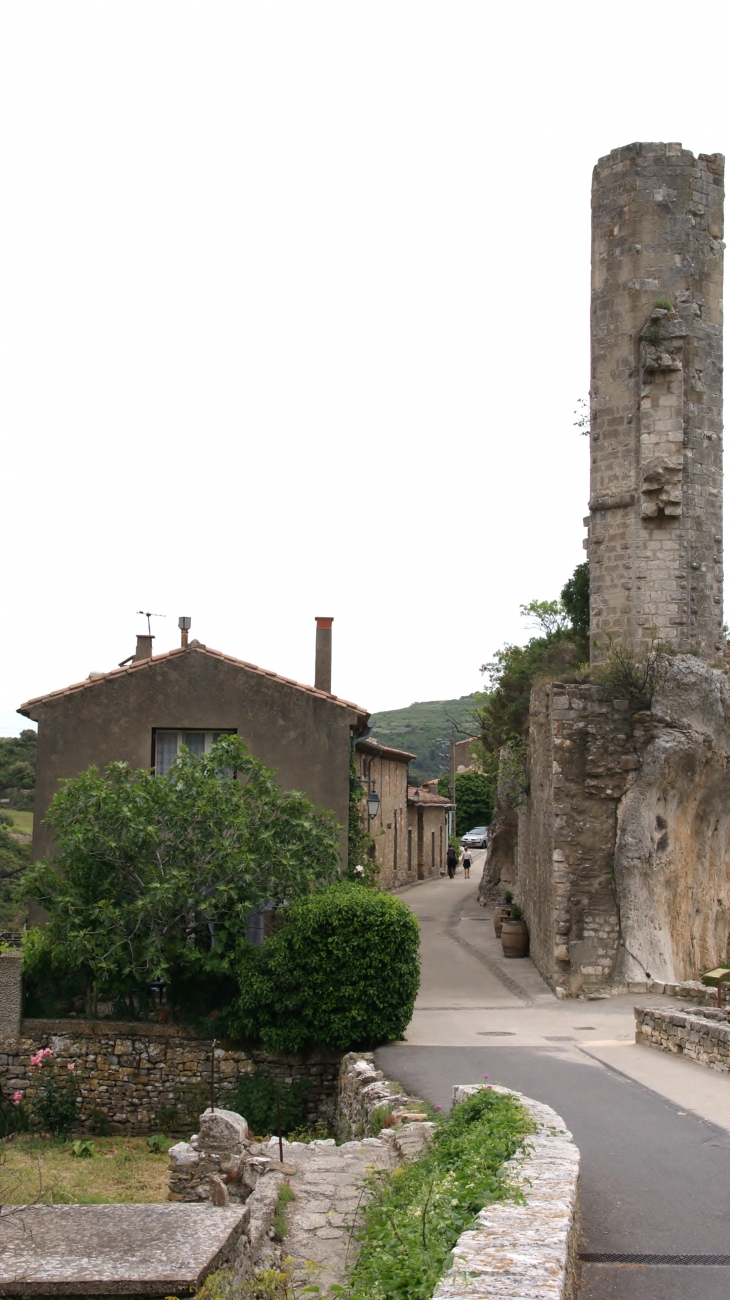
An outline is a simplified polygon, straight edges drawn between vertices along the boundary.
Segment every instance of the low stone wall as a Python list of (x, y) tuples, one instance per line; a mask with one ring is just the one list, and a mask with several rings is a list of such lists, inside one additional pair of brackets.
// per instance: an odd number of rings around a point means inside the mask
[[(0, 1038), (0, 1090), (8, 1097), (19, 1091), (30, 1107), (41, 1083), (51, 1072), (66, 1085), (73, 1064), (73, 1078), (79, 1091), (79, 1124), (92, 1130), (103, 1116), (114, 1132), (131, 1135), (190, 1128), (210, 1098), (211, 1042), (196, 1038), (177, 1026), (100, 1021), (24, 1020), (21, 1024), (20, 1035)], [(319, 1053), (306, 1058), (216, 1046), (216, 1096), (220, 1105), (232, 1104), (239, 1077), (257, 1072), (285, 1084), (307, 1080), (311, 1086), (305, 1103), (308, 1123), (333, 1122), (341, 1054)], [(40, 1068), (31, 1065), (31, 1056), (48, 1047), (53, 1053)]]
[(719, 1008), (694, 1011), (635, 1008), (636, 1042), (679, 1055), (683, 1055), (711, 1069), (724, 1074), (730, 1073), (730, 1013)]
[[(529, 1140), (526, 1151), (511, 1160), (505, 1168), (526, 1199), (522, 1206), (510, 1201), (489, 1204), (479, 1213), (473, 1228), (461, 1234), (453, 1250), (454, 1262), (434, 1290), (434, 1300), (473, 1300), (477, 1297), (499, 1297), (503, 1300), (519, 1300), (539, 1296), (541, 1300), (572, 1300), (575, 1286), (579, 1173), (579, 1152), (561, 1117), (551, 1108), (508, 1089), (494, 1089), (510, 1094), (530, 1112), (538, 1130)], [(454, 1103), (464, 1100), (479, 1090), (477, 1086), (456, 1085), (453, 1090)]]

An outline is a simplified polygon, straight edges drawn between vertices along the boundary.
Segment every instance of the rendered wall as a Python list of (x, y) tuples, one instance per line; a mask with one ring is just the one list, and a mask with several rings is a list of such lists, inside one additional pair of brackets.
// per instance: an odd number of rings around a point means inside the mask
[[(591, 568), (591, 655), (600, 661), (610, 636), (642, 648), (655, 636), (673, 646), (712, 659), (722, 647), (722, 390), (723, 156), (693, 155), (678, 144), (644, 143), (617, 149), (597, 163), (593, 178), (591, 342), (591, 480), (588, 548)], [(655, 306), (664, 297), (672, 304), (672, 311)]]
[(235, 729), (255, 755), (275, 770), (277, 780), (284, 788), (301, 790), (317, 805), (334, 811), (342, 827), (348, 824), (350, 729), (358, 719), (355, 711), (262, 674), (190, 647), (183, 653), (111, 678), (74, 693), (61, 695), (33, 708), (30, 715), (39, 723), (33, 855), (36, 859), (51, 851), (51, 839), (41, 821), (61, 778), (74, 776), (93, 763), (100, 768), (122, 759), (137, 769), (151, 766), (152, 728)]

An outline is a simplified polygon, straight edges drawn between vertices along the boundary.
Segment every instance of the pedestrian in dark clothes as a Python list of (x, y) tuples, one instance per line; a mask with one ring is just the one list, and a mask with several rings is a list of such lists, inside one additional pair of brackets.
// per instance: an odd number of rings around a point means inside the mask
[(457, 862), (457, 856), (454, 848), (450, 846), (447, 851), (446, 860), (447, 868), (447, 872), (450, 879), (454, 879)]

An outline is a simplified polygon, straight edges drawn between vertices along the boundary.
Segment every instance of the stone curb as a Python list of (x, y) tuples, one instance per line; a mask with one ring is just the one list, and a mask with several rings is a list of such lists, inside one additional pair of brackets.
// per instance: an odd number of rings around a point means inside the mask
[[(527, 1139), (527, 1149), (513, 1158), (505, 1167), (512, 1182), (522, 1190), (527, 1203), (497, 1202), (486, 1206), (478, 1215), (473, 1228), (461, 1234), (454, 1248), (454, 1262), (436, 1287), (432, 1300), (527, 1300), (573, 1300), (575, 1280), (580, 1153), (561, 1117), (553, 1109), (508, 1088), (493, 1089), (512, 1096), (532, 1115), (537, 1131)], [(453, 1102), (462, 1101), (480, 1090), (478, 1085), (454, 1085)]]

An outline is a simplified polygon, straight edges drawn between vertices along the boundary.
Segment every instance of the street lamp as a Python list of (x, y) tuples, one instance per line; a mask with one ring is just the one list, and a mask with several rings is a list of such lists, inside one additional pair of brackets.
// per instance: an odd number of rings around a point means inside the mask
[(376, 817), (380, 806), (380, 800), (377, 791), (373, 788), (368, 792), (367, 799), (367, 805), (368, 815), (371, 820)]

